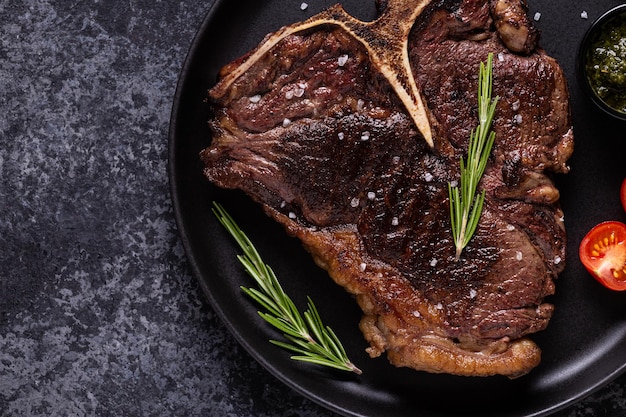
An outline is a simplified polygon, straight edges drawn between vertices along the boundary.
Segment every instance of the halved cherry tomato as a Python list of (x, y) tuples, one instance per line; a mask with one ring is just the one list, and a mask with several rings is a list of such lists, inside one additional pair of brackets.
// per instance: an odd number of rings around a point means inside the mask
[(579, 256), (582, 263), (595, 279), (608, 288), (613, 290), (622, 291), (626, 290), (626, 224), (615, 221), (607, 221), (597, 225), (588, 232), (581, 242), (579, 249)]
[(622, 183), (621, 187), (620, 196), (622, 205), (625, 211), (626, 211), (626, 178), (625, 178)]

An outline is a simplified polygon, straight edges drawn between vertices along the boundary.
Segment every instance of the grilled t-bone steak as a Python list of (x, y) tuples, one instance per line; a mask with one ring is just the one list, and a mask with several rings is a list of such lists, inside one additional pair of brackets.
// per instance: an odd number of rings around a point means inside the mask
[[(377, 4), (381, 17), (373, 22), (359, 22), (337, 5), (304, 22), (293, 24), (267, 36), (256, 49), (222, 69), (218, 83), (210, 91), (212, 144), (201, 153), (207, 178), (220, 187), (241, 189), (264, 207), (265, 211), (301, 241), (320, 266), (326, 269), (334, 280), (354, 295), (364, 314), (359, 326), (370, 345), (368, 352), (373, 358), (386, 351), (391, 364), (432, 372), (472, 376), (505, 375), (513, 378), (529, 372), (540, 360), (540, 348), (527, 336), (546, 327), (554, 308), (543, 300), (554, 292), (554, 280), (564, 266), (566, 240), (558, 192), (548, 174), (566, 172), (573, 145), (567, 85), (559, 65), (537, 45), (538, 36), (526, 14), (526, 3), (521, 0), (381, 0)], [(500, 97), (493, 126), (497, 139), (480, 187), (487, 193), (479, 228), (457, 262), (449, 221), (448, 183), (458, 181), (460, 158), (465, 155), (470, 131), (477, 123), (477, 77), (479, 64), (491, 51), (494, 55), (494, 94)]]

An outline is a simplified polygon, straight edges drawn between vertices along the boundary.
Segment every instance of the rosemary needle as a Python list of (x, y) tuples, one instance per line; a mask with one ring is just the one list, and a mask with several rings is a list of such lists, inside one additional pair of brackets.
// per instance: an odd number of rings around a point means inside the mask
[(294, 303), (284, 291), (270, 266), (264, 263), (255, 247), (244, 232), (239, 227), (233, 219), (220, 204), (214, 202), (212, 210), (220, 222), (232, 236), (243, 251), (243, 255), (237, 256), (247, 272), (257, 282), (258, 288), (241, 287), (244, 292), (265, 309), (264, 313), (259, 310), (259, 315), (270, 324), (282, 332), (287, 341), (270, 340), (271, 343), (296, 353), (291, 359), (317, 364), (361, 374), (361, 370), (350, 361), (339, 339), (330, 327), (324, 325), (318, 312), (312, 300), (308, 297), (308, 307), (302, 316)]
[(467, 246), (476, 229), (481, 215), (485, 197), (485, 190), (476, 196), (476, 191), (488, 161), (495, 138), (495, 132), (490, 131), (496, 105), (499, 97), (492, 98), (492, 72), (493, 54), (489, 53), (486, 64), (481, 61), (479, 70), (478, 91), (478, 113), (479, 125), (471, 132), (468, 147), (467, 161), (460, 159), (460, 187), (448, 184), (450, 204), (451, 227), (456, 249), (455, 258), (459, 260), (463, 249)]

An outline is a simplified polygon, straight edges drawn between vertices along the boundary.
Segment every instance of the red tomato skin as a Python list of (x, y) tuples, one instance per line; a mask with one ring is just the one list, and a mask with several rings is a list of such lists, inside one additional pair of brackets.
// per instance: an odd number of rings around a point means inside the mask
[[(626, 224), (616, 221), (607, 221), (594, 226), (582, 240), (579, 247), (579, 258), (587, 270), (596, 280), (609, 289), (617, 291), (626, 291), (626, 271), (624, 273), (626, 260)], [(594, 256), (594, 246), (598, 243), (600, 243), (606, 238), (615, 243), (610, 244), (611, 249), (603, 250), (601, 256)], [(622, 270), (618, 272), (619, 278), (613, 277), (611, 266), (615, 269)]]
[(624, 209), (626, 212), (626, 178), (625, 178), (622, 183), (620, 193), (621, 202)]

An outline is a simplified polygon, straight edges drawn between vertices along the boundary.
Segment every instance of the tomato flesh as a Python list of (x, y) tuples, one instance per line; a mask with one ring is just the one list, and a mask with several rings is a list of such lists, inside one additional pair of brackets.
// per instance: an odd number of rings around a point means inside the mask
[(621, 202), (624, 209), (626, 212), (626, 178), (625, 178), (622, 183), (620, 193)]
[(599, 224), (590, 230), (581, 242), (579, 249), (579, 256), (581, 261), (585, 267), (594, 278), (606, 287), (613, 290), (622, 291), (626, 290), (626, 224), (615, 221), (608, 221)]

